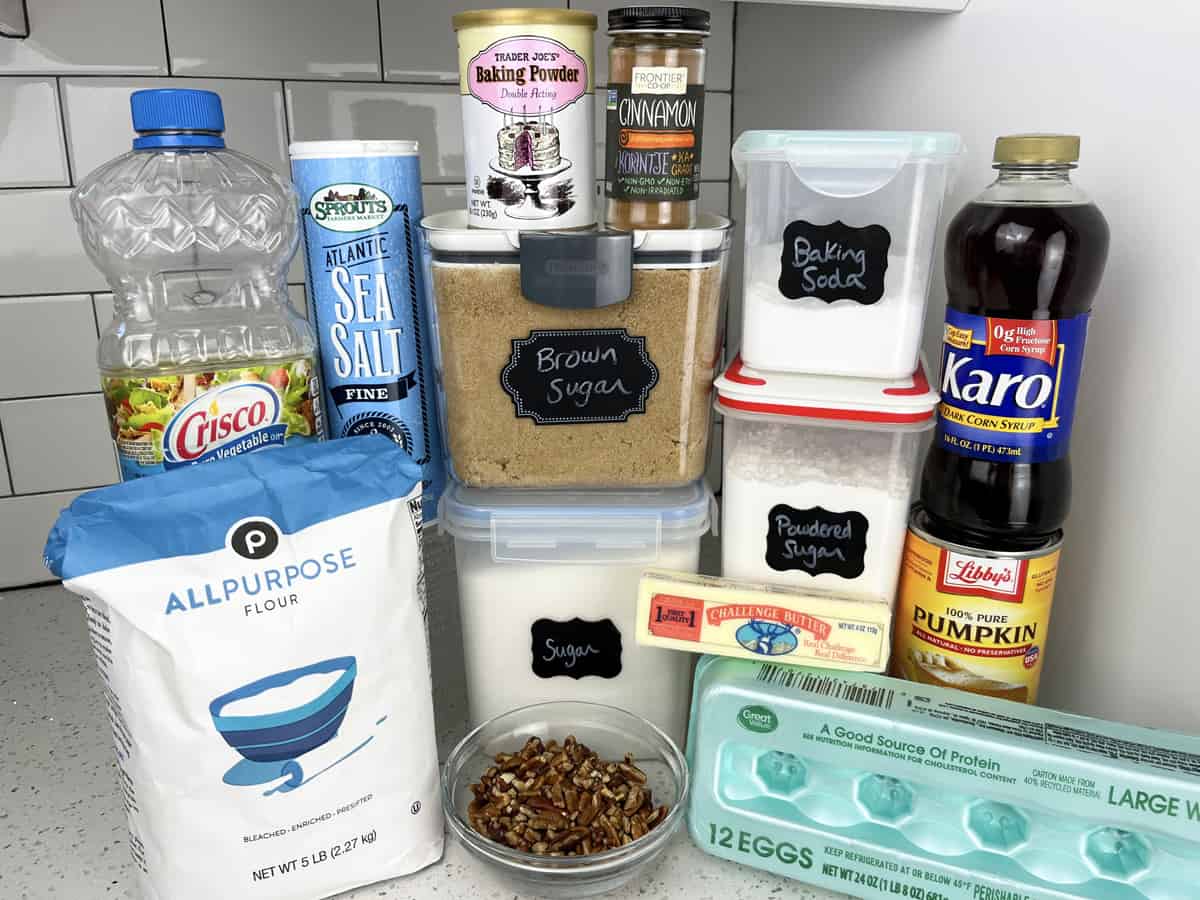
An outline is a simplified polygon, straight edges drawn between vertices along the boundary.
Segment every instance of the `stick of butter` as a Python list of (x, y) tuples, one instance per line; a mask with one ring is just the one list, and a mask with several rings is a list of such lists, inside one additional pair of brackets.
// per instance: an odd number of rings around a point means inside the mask
[(888, 604), (879, 600), (653, 569), (643, 572), (639, 587), (636, 640), (642, 645), (756, 660), (772, 658), (780, 662), (864, 672), (882, 672), (888, 667), (892, 613)]

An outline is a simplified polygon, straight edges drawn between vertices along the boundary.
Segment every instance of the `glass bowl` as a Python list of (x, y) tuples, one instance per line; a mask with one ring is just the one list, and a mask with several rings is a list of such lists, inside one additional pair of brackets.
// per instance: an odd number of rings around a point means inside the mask
[[(472, 856), (491, 867), (521, 895), (560, 898), (588, 897), (611, 891), (634, 879), (656, 860), (683, 823), (689, 788), (688, 768), (682, 751), (662, 730), (646, 720), (616, 707), (584, 702), (562, 701), (525, 706), (491, 719), (469, 733), (450, 754), (442, 770), (443, 799), (450, 830)], [(473, 798), (470, 788), (493, 763), (496, 753), (519, 751), (529, 737), (561, 741), (571, 734), (606, 761), (619, 761), (629, 752), (647, 775), (655, 805), (667, 805), (668, 816), (644, 836), (618, 848), (580, 857), (551, 857), (516, 850), (481, 835), (471, 827), (466, 809)]]

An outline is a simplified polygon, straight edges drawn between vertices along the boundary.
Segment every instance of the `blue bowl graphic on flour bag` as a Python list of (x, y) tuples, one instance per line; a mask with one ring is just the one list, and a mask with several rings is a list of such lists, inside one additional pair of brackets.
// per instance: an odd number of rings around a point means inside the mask
[[(336, 735), (346, 714), (353, 692), (358, 667), (354, 657), (339, 657), (261, 678), (218, 697), (211, 702), (209, 708), (215, 727), (230, 747), (252, 762), (276, 762), (294, 759), (323, 745)], [(306, 677), (321, 674), (338, 676), (314, 698), (299, 705), (290, 705), (284, 700), (277, 711), (252, 715), (226, 715), (224, 710), (237, 702), (258, 698), (257, 708), (270, 707), (271, 694)]]

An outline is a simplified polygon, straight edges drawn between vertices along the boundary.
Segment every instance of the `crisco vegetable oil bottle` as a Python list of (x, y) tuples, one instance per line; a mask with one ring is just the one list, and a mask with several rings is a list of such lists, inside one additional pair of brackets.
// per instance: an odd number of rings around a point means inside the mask
[(72, 207), (85, 249), (112, 286), (115, 316), (101, 334), (98, 357), (109, 420), (124, 480), (323, 435), (315, 339), (309, 325), (288, 302), (286, 272), (298, 241), (298, 207), (292, 186), (266, 165), (225, 147), (221, 99), (209, 90), (140, 90), (131, 95), (134, 148), (88, 175), (72, 195)]

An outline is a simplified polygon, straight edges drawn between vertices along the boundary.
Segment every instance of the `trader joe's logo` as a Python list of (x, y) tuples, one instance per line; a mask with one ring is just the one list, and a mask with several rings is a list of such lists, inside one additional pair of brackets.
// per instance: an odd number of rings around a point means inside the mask
[(316, 223), (325, 228), (340, 232), (359, 232), (380, 226), (390, 217), (395, 207), (390, 197), (379, 188), (357, 183), (340, 183), (319, 188), (311, 197), (308, 211)]

